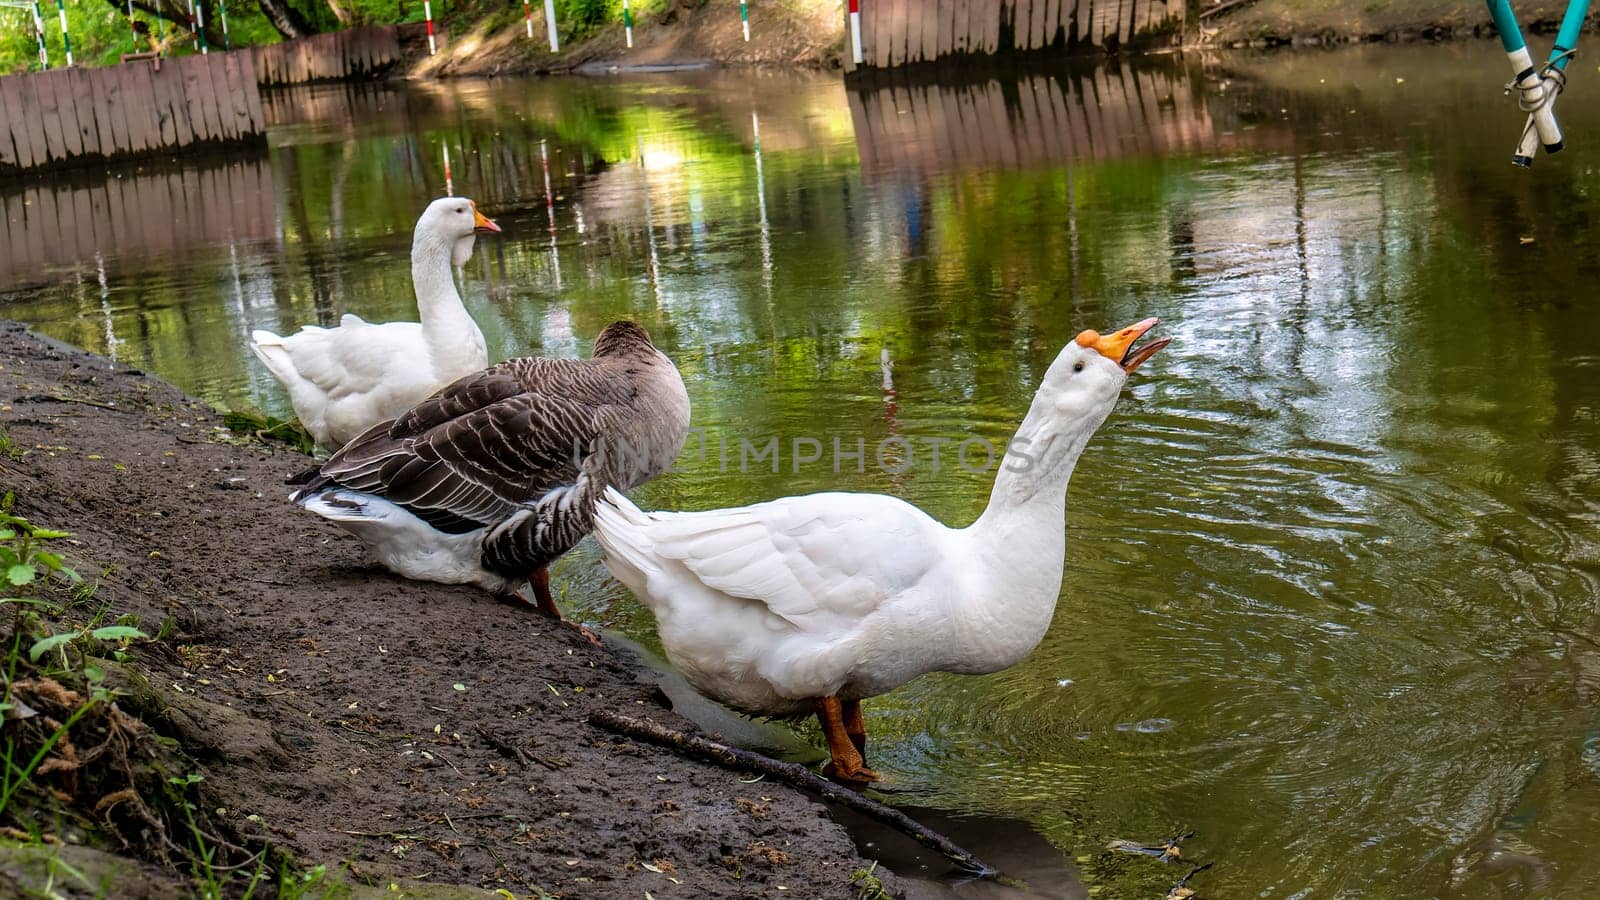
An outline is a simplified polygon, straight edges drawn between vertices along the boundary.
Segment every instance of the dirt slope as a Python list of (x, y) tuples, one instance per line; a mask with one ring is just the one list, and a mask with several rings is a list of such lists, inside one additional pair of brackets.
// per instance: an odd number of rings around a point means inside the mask
[[(1234, 6), (1201, 22), (1208, 44), (1228, 46), (1265, 42), (1272, 44), (1313, 41), (1326, 44), (1382, 40), (1412, 40), (1428, 38), (1491, 36), (1495, 33), (1486, 5), (1475, 0), (1373, 0), (1345, 3), (1322, 0), (1259, 0)], [(1517, 0), (1514, 6), (1525, 31), (1553, 33), (1566, 9), (1566, 0)], [(1209, 0), (1202, 8), (1215, 5)]]
[(559, 53), (549, 53), (542, 10), (534, 9), (534, 38), (528, 39), (521, 20), (509, 24), (503, 16), (482, 18), (462, 33), (444, 39), (437, 56), (426, 56), (425, 42), (409, 46), (415, 62), (409, 73), (412, 77), (473, 76), (546, 72), (603, 71), (607, 69), (692, 66), (742, 66), (838, 68), (844, 35), (844, 15), (834, 4), (814, 2), (751, 5), (749, 15), (751, 39), (745, 42), (736, 1), (716, 0), (704, 7), (670, 15), (641, 17), (636, 23), (634, 48), (628, 49), (621, 24), (613, 24), (588, 39), (563, 46)]
[(20, 326), (0, 325), (0, 423), (26, 455), (19, 461), (0, 458), (0, 484), (16, 494), (18, 511), (38, 523), (74, 531), (73, 560), (86, 575), (103, 572), (101, 594), (153, 630), (171, 616), (178, 634), (135, 653), (170, 707), (164, 724), (204, 766), (205, 783), (237, 834), (264, 836), (305, 863), (350, 864), (351, 880), (382, 884), (393, 878), (571, 897), (847, 897), (850, 872), (863, 866), (846, 834), (818, 804), (797, 793), (613, 738), (584, 724), (586, 711), (599, 705), (688, 727), (657, 702), (655, 688), (633, 664), (536, 615), (473, 591), (406, 582), (370, 567), (356, 541), (287, 503), (282, 479), (309, 459), (223, 432), (215, 412), (161, 382), (102, 359), (47, 345)]

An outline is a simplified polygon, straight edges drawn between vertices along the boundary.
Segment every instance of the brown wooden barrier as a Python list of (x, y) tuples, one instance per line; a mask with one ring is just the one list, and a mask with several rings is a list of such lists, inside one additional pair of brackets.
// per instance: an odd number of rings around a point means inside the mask
[[(1157, 42), (1164, 36), (1179, 33), (1184, 26), (1187, 0), (859, 0), (861, 19), (862, 68), (889, 68), (959, 56), (1090, 48), (1109, 50), (1134, 44)], [(856, 69), (850, 42), (848, 11), (846, 15), (844, 64), (847, 72)]]
[(240, 158), (219, 157), (205, 165), (113, 175), (88, 172), (64, 173), (50, 180), (22, 179), (0, 184), (0, 291), (57, 280), (61, 269), (92, 263), (97, 254), (107, 260), (125, 258), (167, 264), (199, 246), (272, 239), (277, 232), (272, 169), (263, 155), (253, 154)]
[(1203, 96), (1196, 93), (1193, 82), (1200, 74), (1183, 67), (1152, 68), (1112, 62), (1088, 69), (975, 80), (962, 84), (924, 83), (884, 72), (847, 91), (863, 172), (869, 179), (968, 168), (1024, 168), (1073, 162), (1208, 149), (1231, 144), (1235, 122), (1219, 128)]
[(257, 80), (261, 86), (286, 85), (380, 77), (394, 67), (401, 58), (396, 26), (371, 26), (328, 33), (256, 48), (248, 51), (254, 55)]
[(264, 143), (266, 128), (258, 85), (280, 85), (380, 77), (402, 59), (395, 26), (350, 29), (277, 44), (231, 52), (137, 61), (100, 69), (68, 68), (0, 78), (0, 172), (86, 164), (176, 152), (193, 147)]
[(0, 172), (119, 160), (204, 146), (265, 143), (265, 125), (250, 55), (223, 53), (139, 62), (98, 69), (67, 68), (0, 78)]

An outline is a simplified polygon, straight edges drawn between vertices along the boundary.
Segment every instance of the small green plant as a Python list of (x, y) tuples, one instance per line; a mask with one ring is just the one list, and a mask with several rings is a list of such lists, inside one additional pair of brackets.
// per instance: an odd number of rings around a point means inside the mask
[[(138, 629), (127, 625), (111, 625), (99, 627), (85, 626), (53, 634), (34, 641), (29, 650), (30, 662), (38, 663), (44, 654), (53, 652), (58, 653), (62, 669), (71, 669), (83, 672), (90, 683), (97, 683), (104, 678), (104, 673), (88, 661), (88, 653), (80, 653), (81, 666), (72, 666), (67, 651), (75, 644), (81, 652), (92, 646), (89, 642), (123, 642), (148, 639), (147, 635)], [(120, 655), (121, 650), (113, 651)]]
[(26, 451), (16, 445), (11, 438), (9, 434), (4, 428), (0, 426), (0, 456), (16, 461), (22, 461)]
[(859, 869), (852, 872), (850, 876), (850, 883), (857, 886), (856, 900), (892, 900), (891, 896), (884, 887), (881, 880), (874, 874), (877, 864), (875, 860), (868, 869)]
[(353, 892), (343, 878), (343, 871), (331, 873), (325, 865), (319, 865), (303, 870), (297, 870), (286, 861), (280, 868), (277, 886), (277, 900), (347, 900)]
[[(14, 495), (8, 492), (0, 501), (0, 583), (12, 588), (20, 588), (46, 577), (57, 576), (78, 584), (82, 579), (74, 570), (64, 565), (59, 555), (43, 548), (53, 541), (68, 537), (70, 533), (40, 528), (12, 513)], [(21, 598), (3, 598), (0, 602), (13, 602)]]

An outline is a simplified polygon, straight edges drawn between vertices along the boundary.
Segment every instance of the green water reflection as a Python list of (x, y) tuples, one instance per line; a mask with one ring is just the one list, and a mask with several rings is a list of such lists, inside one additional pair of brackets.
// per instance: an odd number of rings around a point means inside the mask
[[(321, 90), (277, 96), (270, 157), (238, 163), (270, 196), (216, 196), (169, 175), (207, 225), (181, 246), (160, 249), (124, 235), (114, 251), (60, 258), (16, 236), (21, 194), (0, 189), (12, 227), (4, 310), (55, 336), (151, 370), (218, 403), (288, 412), (278, 388), (242, 349), (250, 328), (412, 315), (406, 257), (414, 214), (443, 187), (442, 150), (449, 146), (455, 187), (501, 221), (506, 238), (484, 241), (461, 281), (495, 356), (580, 353), (604, 323), (625, 315), (642, 321), (682, 366), (707, 444), (639, 493), (647, 505), (699, 509), (824, 488), (890, 491), (958, 523), (981, 510), (990, 478), (950, 463), (958, 441), (1007, 438), (1053, 354), (1078, 330), (1159, 315), (1174, 344), (1142, 373), (1080, 466), (1069, 496), (1069, 568), (1057, 621), (1024, 664), (990, 678), (926, 677), (869, 707), (877, 757), (910, 803), (1031, 820), (1111, 896), (1160, 896), (1177, 874), (1103, 849), (1111, 838), (1160, 839), (1184, 824), (1200, 832), (1185, 850), (1217, 864), (1196, 884), (1214, 896), (1529, 896), (1568, 893), (1600, 881), (1589, 840), (1600, 801), (1600, 309), (1595, 306), (1600, 107), (1571, 104), (1569, 151), (1522, 173), (1507, 164), (1518, 116), (1499, 98), (1493, 45), (1470, 44), (975, 78), (951, 91), (896, 84), (854, 94), (827, 78), (743, 74)], [(587, 544), (558, 570), (571, 607), (649, 642), (649, 617), (605, 577)], [(740, 467), (739, 444), (777, 437), (781, 457)], [(793, 439), (816, 438), (823, 458), (795, 467)], [(927, 441), (952, 438), (935, 472)], [(832, 459), (833, 439), (867, 459)]]

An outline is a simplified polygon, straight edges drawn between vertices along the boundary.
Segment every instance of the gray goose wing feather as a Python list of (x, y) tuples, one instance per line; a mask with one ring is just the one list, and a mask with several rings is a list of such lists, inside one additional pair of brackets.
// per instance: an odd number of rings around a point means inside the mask
[(604, 435), (627, 417), (636, 390), (599, 361), (531, 359), (510, 360), (447, 385), (394, 422), (375, 426), (345, 447), (322, 467), (321, 476), (303, 490), (306, 495), (331, 483), (385, 497), (444, 531), (461, 532), (500, 522), (552, 492), (574, 484), (584, 459)]

